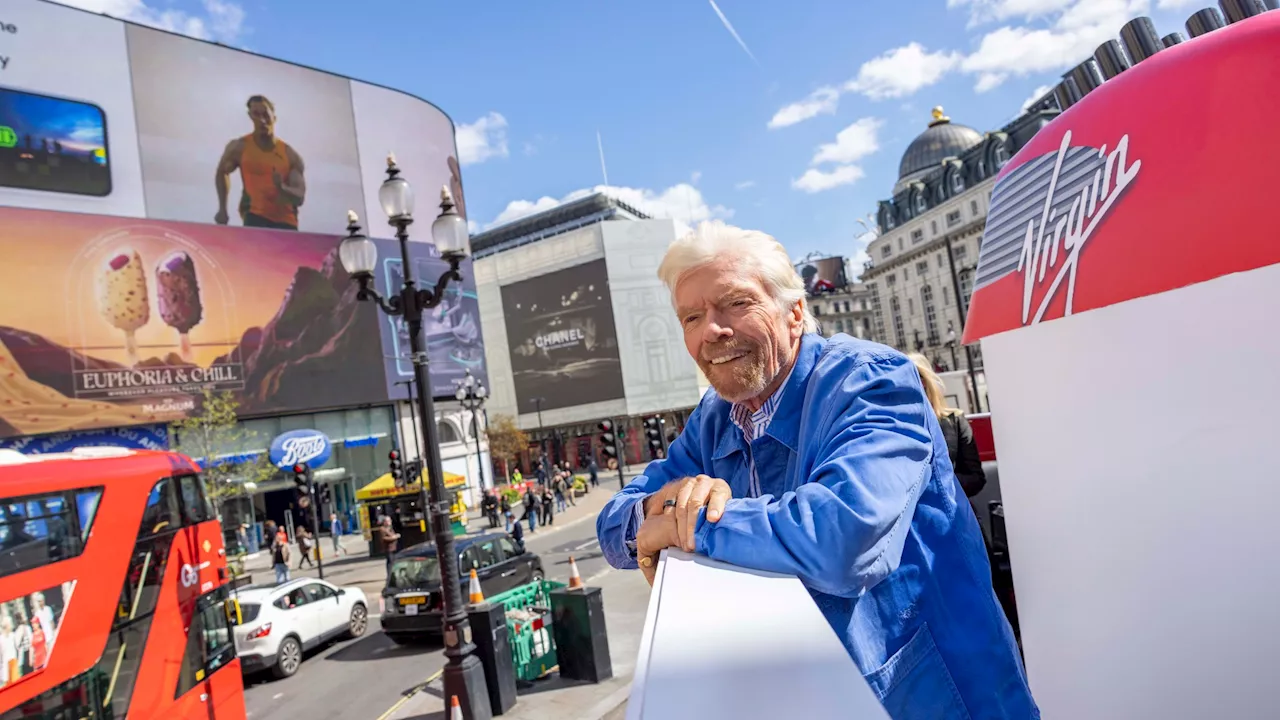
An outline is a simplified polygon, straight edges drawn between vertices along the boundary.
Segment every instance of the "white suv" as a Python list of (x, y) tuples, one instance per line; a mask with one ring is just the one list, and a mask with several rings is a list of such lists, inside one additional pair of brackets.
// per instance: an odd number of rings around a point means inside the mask
[(338, 587), (325, 581), (309, 578), (299, 578), (277, 586), (244, 588), (236, 593), (241, 609), (241, 624), (234, 628), (235, 641), (243, 672), (248, 673), (270, 669), (277, 678), (291, 677), (298, 670), (305, 652), (329, 640), (341, 637), (352, 638), (364, 635), (368, 621), (368, 607), (365, 593), (357, 587)]

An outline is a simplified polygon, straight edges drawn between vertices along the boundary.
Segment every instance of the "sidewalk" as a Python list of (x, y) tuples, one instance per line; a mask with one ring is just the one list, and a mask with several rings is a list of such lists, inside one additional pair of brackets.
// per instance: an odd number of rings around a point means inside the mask
[[(368, 543), (360, 533), (342, 535), (341, 544), (347, 554), (336, 558), (332, 557), (332, 544), (329, 536), (322, 536), (319, 543), (324, 567), (324, 579), (339, 585), (360, 587), (372, 601), (380, 596), (386, 577), (385, 561), (382, 556), (368, 557)], [(616, 473), (609, 476), (602, 475), (600, 485), (586, 495), (578, 497), (576, 506), (570, 506), (565, 512), (555, 514), (555, 525), (540, 526), (535, 534), (526, 533), (526, 541), (544, 538), (588, 520), (592, 521), (618, 488)], [(262, 551), (245, 560), (244, 568), (255, 584), (274, 583), (274, 574), (268, 552)], [(299, 551), (295, 543), (291, 548), (290, 577), (318, 577), (318, 569), (308, 566), (298, 570)], [(489, 531), (488, 522), (475, 511), (469, 513), (468, 529), (474, 534)], [(628, 472), (627, 481), (636, 474)], [(637, 473), (643, 466), (635, 466)]]
[[(649, 587), (640, 572), (610, 571), (599, 576), (593, 585), (602, 587), (613, 678), (597, 685), (563, 680), (555, 673), (526, 687), (519, 688), (517, 705), (500, 717), (504, 720), (623, 720), (649, 600)], [(436, 677), (381, 720), (445, 720), (442, 680)]]

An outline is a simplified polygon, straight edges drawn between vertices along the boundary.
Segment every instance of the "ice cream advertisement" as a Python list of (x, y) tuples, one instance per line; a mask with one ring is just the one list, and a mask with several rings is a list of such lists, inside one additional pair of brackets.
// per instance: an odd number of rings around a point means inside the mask
[(25, 300), (0, 304), (0, 437), (173, 421), (193, 412), (204, 389), (236, 391), (246, 416), (380, 402), (387, 395), (375, 307), (355, 301), (355, 287), (336, 259), (337, 237), (284, 230), (249, 229), (0, 207), (0, 252), (13, 260), (0, 269), (0, 281), (8, 297)]

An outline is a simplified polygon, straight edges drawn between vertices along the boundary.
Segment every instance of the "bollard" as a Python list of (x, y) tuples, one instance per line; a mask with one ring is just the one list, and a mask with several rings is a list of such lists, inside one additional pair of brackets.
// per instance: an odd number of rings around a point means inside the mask
[(561, 678), (598, 683), (608, 680), (613, 676), (606, 627), (602, 591), (597, 587), (555, 589), (550, 593), (554, 616), (553, 625)]
[(516, 692), (517, 688), (513, 654), (503, 605), (496, 603), (487, 603), (482, 605), (468, 607), (468, 617), (471, 625), (476, 656), (480, 659), (484, 672), (491, 710), (494, 715), (500, 715), (511, 709), (517, 702)]

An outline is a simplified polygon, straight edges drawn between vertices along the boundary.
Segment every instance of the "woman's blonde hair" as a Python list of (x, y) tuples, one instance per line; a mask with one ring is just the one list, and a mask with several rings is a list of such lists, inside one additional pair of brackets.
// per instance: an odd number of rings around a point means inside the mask
[(948, 415), (959, 413), (958, 409), (946, 407), (944, 392), (945, 386), (942, 380), (933, 369), (931, 362), (923, 355), (919, 353), (912, 353), (907, 356), (915, 365), (920, 375), (924, 391), (928, 400), (936, 415), (940, 419)]

